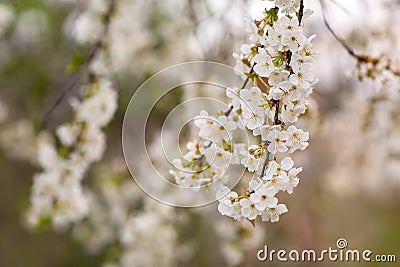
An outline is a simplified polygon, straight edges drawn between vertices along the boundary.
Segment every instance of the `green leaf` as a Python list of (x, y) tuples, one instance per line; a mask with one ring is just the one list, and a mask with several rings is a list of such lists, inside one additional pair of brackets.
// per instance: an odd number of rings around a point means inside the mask
[(254, 78), (258, 78), (258, 74), (256, 73), (244, 73), (246, 77), (247, 76), (249, 79), (253, 80)]
[(265, 19), (267, 23), (271, 26), (275, 23), (274, 22), (278, 20), (278, 16), (279, 8), (275, 7), (265, 11), (266, 15)]
[(71, 74), (77, 71), (85, 62), (86, 58), (85, 56), (81, 54), (76, 52), (74, 54), (70, 63), (67, 67), (66, 69), (67, 73)]
[(39, 218), (38, 226), (37, 224), (38, 229), (43, 229), (47, 227), (51, 224), (51, 218), (48, 216), (43, 216)]
[(255, 220), (249, 220), (249, 221), (252, 225), (255, 229), (256, 221)]

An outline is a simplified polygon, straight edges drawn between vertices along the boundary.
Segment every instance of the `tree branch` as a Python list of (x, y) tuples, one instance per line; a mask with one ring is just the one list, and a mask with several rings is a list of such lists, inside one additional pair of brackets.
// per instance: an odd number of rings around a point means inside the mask
[[(274, 126), (279, 124), (279, 116), (280, 100), (277, 100), (275, 103), (275, 107), (274, 122)], [(266, 168), (269, 162), (270, 152), (268, 151), (266, 155), (260, 176), (260, 179), (265, 176), (265, 174)], [(299, 25), (301, 25), (304, 13), (304, 2), (305, 1), (301, 0), (298, 14)], [(291, 60), (292, 52), (289, 50), (287, 54), (287, 66), (289, 67)], [(269, 141), (264, 144), (264, 149), (267, 149), (268, 144), (269, 146)]]
[[(348, 45), (345, 40), (338, 35), (332, 28), (330, 24), (327, 19), (326, 12), (326, 7), (324, 1), (325, 0), (319, 0), (321, 6), (323, 19), (325, 25), (328, 30), (331, 34), (341, 45), (347, 52), (349, 55), (356, 59), (358, 63), (371, 63), (374, 65), (378, 64), (381, 60), (380, 58), (372, 57), (368, 55), (364, 55), (356, 53), (353, 48)], [(400, 76), (400, 71), (393, 69), (390, 63), (390, 61), (388, 61), (384, 68), (389, 71), (394, 75), (396, 76)]]
[[(78, 83), (82, 75), (81, 71), (82, 71), (83, 67), (87, 67), (93, 60), (98, 54), (101, 49), (104, 45), (104, 40), (108, 33), (112, 15), (115, 9), (117, 0), (110, 0), (102, 22), (103, 28), (101, 36), (97, 39), (89, 50), (84, 63), (78, 68), (77, 73), (74, 78), (62, 91), (60, 95), (56, 100), (49, 110), (48, 110), (43, 118), (42, 122), (40, 124), (37, 132), (39, 132), (44, 128), (45, 128), (51, 116), (56, 108), (60, 105), (62, 101), (69, 92), (73, 90)], [(93, 76), (89, 73), (89, 79)]]
[[(244, 89), (247, 85), (249, 81), (249, 77), (248, 75), (241, 88), (242, 89)], [(254, 67), (256, 63), (253, 63), (253, 64), (249, 72), (250, 75), (253, 71), (254, 69)]]

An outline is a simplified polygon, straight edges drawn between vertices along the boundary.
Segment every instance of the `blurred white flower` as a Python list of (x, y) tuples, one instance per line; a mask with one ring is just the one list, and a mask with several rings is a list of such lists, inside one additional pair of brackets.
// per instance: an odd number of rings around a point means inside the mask
[(101, 34), (102, 28), (102, 26), (99, 19), (100, 14), (86, 12), (79, 15), (75, 22), (73, 33), (73, 35), (75, 39), (78, 43), (89, 43), (93, 42), (99, 38)]
[(13, 23), (16, 16), (15, 13), (14, 9), (12, 6), (5, 4), (0, 4), (0, 38), (2, 37), (12, 24)]
[(266, 221), (277, 222), (279, 221), (280, 214), (281, 215), (287, 212), (288, 210), (285, 204), (279, 204), (275, 207), (266, 209), (262, 214), (262, 221)]
[(274, 65), (273, 65), (271, 56), (269, 55), (265, 49), (261, 48), (259, 48), (258, 53), (254, 58), (254, 60), (255, 64), (254, 69), (258, 75), (259, 74), (262, 77), (269, 77), (274, 68)]
[(39, 42), (45, 38), (49, 30), (49, 24), (47, 16), (42, 10), (38, 9), (30, 9), (24, 11), (18, 15), (18, 18), (16, 22), (15, 34), (19, 39), (28, 44), (35, 44)]
[(77, 116), (77, 120), (80, 121), (85, 122), (90, 125), (97, 127), (102, 127), (109, 123), (115, 112), (117, 108), (117, 94), (113, 88), (111, 81), (104, 79), (100, 79), (95, 85), (91, 85), (93, 94), (83, 99), (76, 109)]

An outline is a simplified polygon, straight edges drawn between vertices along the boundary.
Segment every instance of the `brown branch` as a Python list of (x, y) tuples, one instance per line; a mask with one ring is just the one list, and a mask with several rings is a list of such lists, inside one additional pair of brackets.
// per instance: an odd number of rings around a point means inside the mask
[[(241, 88), (242, 89), (244, 89), (247, 85), (249, 81), (249, 80), (250, 79), (248, 75)], [(249, 72), (249, 74), (253, 74), (252, 73), (254, 69), (254, 67), (256, 63), (253, 63), (253, 64)]]
[(304, 0), (301, 0), (300, 2), (299, 13), (298, 17), (299, 23), (300, 26), (303, 18), (304, 12)]
[[(51, 116), (56, 108), (60, 105), (62, 101), (69, 92), (73, 90), (78, 83), (82, 75), (81, 70), (89, 65), (98, 54), (101, 49), (104, 45), (104, 38), (108, 35), (111, 18), (114, 12), (116, 5), (117, 0), (110, 0), (102, 22), (103, 28), (101, 36), (97, 39), (89, 50), (88, 55), (87, 55), (84, 63), (78, 68), (77, 73), (74, 78), (62, 91), (60, 95), (56, 100), (49, 110), (47, 111), (40, 124), (37, 132), (39, 132), (44, 128), (45, 128)], [(92, 80), (92, 74), (89, 73), (89, 79)]]
[[(279, 115), (280, 102), (281, 101), (277, 100), (275, 106), (274, 122), (273, 124), (274, 126), (279, 124), (280, 123), (278, 114)], [(265, 176), (266, 166), (267, 166), (269, 162), (270, 152), (268, 151), (266, 155), (266, 157), (264, 161), (262, 170), (260, 175), (260, 179)], [(267, 146), (271, 143), (267, 142), (264, 145), (264, 149), (267, 149)]]
[[(266, 166), (267, 166), (269, 162), (270, 153), (268, 150), (266, 157), (264, 161), (262, 170), (260, 175), (260, 179), (261, 179), (265, 176)], [(267, 142), (265, 145), (265, 149), (268, 149), (266, 148), (269, 143)]]
[[(356, 59), (359, 64), (362, 63), (371, 63), (374, 65), (378, 64), (380, 62), (380, 58), (372, 57), (368, 55), (359, 54), (355, 52), (353, 48), (349, 45), (348, 45), (346, 41), (335, 32), (328, 21), (326, 14), (326, 7), (324, 1), (325, 0), (319, 0), (321, 6), (323, 19), (325, 25), (328, 30), (331, 34), (341, 45), (347, 52), (349, 55)], [(393, 69), (389, 61), (386, 65), (385, 69), (391, 72), (396, 76), (400, 76), (400, 71), (396, 70)]]
[(354, 50), (347, 44), (345, 40), (338, 35), (332, 28), (330, 24), (327, 19), (326, 13), (326, 9), (325, 5), (324, 0), (319, 0), (321, 7), (324, 24), (333, 37), (339, 42), (342, 46), (351, 56), (355, 58), (359, 61), (361, 62), (365, 62), (367, 58), (368, 57), (356, 54)]

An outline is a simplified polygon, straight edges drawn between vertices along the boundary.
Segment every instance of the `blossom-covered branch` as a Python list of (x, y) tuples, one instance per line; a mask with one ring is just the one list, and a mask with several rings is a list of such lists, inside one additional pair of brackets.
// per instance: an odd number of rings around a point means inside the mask
[[(282, 190), (291, 193), (298, 183), (298, 174), (302, 169), (293, 167), (295, 162), (289, 157), (285, 157), (278, 163), (277, 158), (278, 153), (292, 153), (298, 150), (304, 150), (308, 145), (309, 134), (293, 125), (306, 110), (307, 100), (317, 81), (312, 74), (313, 54), (310, 50), (312, 41), (315, 36), (305, 37), (303, 33), (302, 22), (304, 11), (303, 1), (275, 1), (275, 7), (265, 11), (262, 20), (246, 20), (246, 27), (250, 35), (250, 43), (242, 45), (240, 54), (233, 54), (237, 60), (236, 69), (246, 74), (247, 78), (242, 88), (227, 88), (226, 94), (231, 100), (229, 113), (222, 111), (215, 115), (210, 115), (204, 110), (195, 119), (195, 124), (199, 129), (200, 141), (191, 142), (187, 146), (189, 152), (184, 156), (186, 163), (177, 158), (174, 163), (177, 169), (170, 171), (178, 184), (198, 189), (202, 186), (217, 186), (218, 209), (222, 215), (226, 215), (238, 220), (246, 219), (253, 221), (260, 215), (263, 221), (279, 221), (279, 215), (287, 211), (285, 204), (278, 204), (277, 193)], [(241, 196), (225, 186), (229, 178), (223, 175), (228, 164), (240, 164), (257, 177), (249, 183), (249, 187)], [(237, 130), (249, 131), (260, 141), (247, 147), (245, 143), (230, 143), (232, 133)], [(256, 85), (248, 89), (244, 87), (250, 79)], [(213, 140), (210, 146), (202, 140)]]
[[(107, 125), (112, 118), (117, 107), (117, 95), (108, 76), (110, 72), (104, 61), (106, 57), (107, 40), (109, 25), (116, 1), (110, 0), (109, 4), (102, 15), (103, 20), (98, 22), (103, 28), (97, 38), (93, 40), (93, 45), (85, 64), (88, 68), (89, 84), (82, 87), (82, 100), (72, 99), (71, 104), (74, 111), (74, 117), (72, 121), (56, 128), (57, 143), (45, 142), (39, 143), (39, 164), (42, 170), (34, 175), (31, 197), (31, 206), (27, 215), (29, 223), (33, 226), (39, 226), (50, 223), (55, 227), (60, 228), (67, 226), (71, 223), (81, 220), (89, 211), (89, 200), (83, 188), (81, 183), (86, 171), (92, 163), (101, 159), (105, 149), (105, 136), (101, 129)], [(94, 12), (88, 8), (87, 13)]]
[(340, 44), (347, 52), (350, 56), (357, 60), (357, 69), (359, 80), (361, 80), (365, 77), (368, 77), (374, 79), (377, 75), (383, 71), (388, 71), (395, 76), (400, 77), (400, 70), (397, 70), (392, 66), (390, 58), (380, 57), (376, 57), (365, 54), (360, 54), (355, 51), (346, 41), (335, 32), (328, 21), (326, 13), (326, 9), (325, 5), (324, 0), (320, 0), (320, 2), (324, 24), (335, 40), (337, 40)]
[[(69, 92), (75, 88), (79, 82), (80, 74), (81, 74), (80, 70), (85, 67), (88, 67), (101, 51), (101, 50), (105, 44), (105, 37), (108, 33), (111, 19), (111, 17), (114, 12), (116, 4), (116, 0), (110, 0), (107, 9), (103, 15), (102, 26), (102, 33), (98, 39), (94, 41), (85, 58), (83, 63), (79, 63), (79, 66), (73, 66), (75, 72), (76, 72), (71, 82), (64, 88), (59, 96), (54, 103), (46, 113), (39, 127), (39, 131), (43, 129), (47, 124), (49, 119), (55, 110), (61, 103), (65, 98)], [(85, 38), (76, 36), (78, 42), (83, 41), (85, 42)], [(89, 73), (89, 77), (94, 76)], [(83, 38), (83, 40), (79, 39)]]

